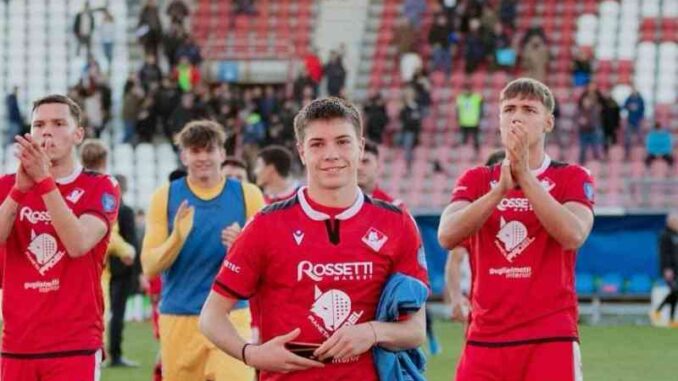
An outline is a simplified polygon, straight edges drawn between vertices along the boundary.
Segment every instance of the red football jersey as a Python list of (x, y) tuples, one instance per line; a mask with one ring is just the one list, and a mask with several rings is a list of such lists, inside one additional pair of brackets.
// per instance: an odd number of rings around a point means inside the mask
[[(555, 239), (551, 237), (539, 221), (529, 201), (519, 188), (508, 192), (479, 231), (469, 238), (470, 261), (472, 269), (472, 310), (468, 336), (469, 342), (517, 342), (536, 339), (563, 338), (577, 338), (577, 299), (574, 287), (574, 276), (576, 252), (564, 249)], [(547, 157), (542, 168), (534, 172), (542, 185), (559, 203), (576, 202), (593, 208), (593, 180), (587, 171), (580, 166), (554, 162)], [(477, 167), (469, 170), (460, 178), (452, 196), (452, 201), (464, 200), (473, 201), (484, 195), (500, 180), (500, 164), (490, 167)]]
[[(374, 320), (377, 304), (386, 281), (391, 274), (400, 272), (427, 282), (425, 260), (416, 226), (410, 215), (389, 204), (366, 197), (361, 192), (352, 207), (342, 210), (322, 207), (310, 200), (302, 187), (293, 199), (264, 208), (247, 226), (233, 244), (212, 289), (226, 297), (242, 299), (256, 295), (261, 307), (260, 331), (263, 342), (298, 328), (302, 330), (296, 342), (321, 344), (341, 327)], [(378, 379), (370, 352), (341, 363), (328, 364), (322, 369), (313, 369), (285, 374), (261, 372), (261, 380), (343, 380), (354, 379), (358, 373), (362, 381), (374, 381)]]
[[(41, 197), (30, 191), (18, 207), (13, 229), (6, 242), (3, 310), (4, 318), (2, 345), (3, 354), (43, 354), (62, 355), (96, 350), (102, 347), (103, 317), (103, 299), (101, 287), (101, 276), (110, 232), (87, 254), (78, 258), (70, 258), (50, 221), (50, 216)], [(110, 227), (117, 217), (120, 197), (117, 182), (110, 176), (79, 170), (67, 178), (58, 181), (58, 188), (68, 206), (76, 216), (90, 214), (99, 217)], [(15, 182), (14, 174), (0, 177), (0, 200), (4, 201)]]

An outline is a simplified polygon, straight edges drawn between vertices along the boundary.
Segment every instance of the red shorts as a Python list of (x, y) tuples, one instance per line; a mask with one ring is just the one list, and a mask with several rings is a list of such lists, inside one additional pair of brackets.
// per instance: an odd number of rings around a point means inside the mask
[(55, 357), (32, 359), (8, 357), (3, 356), (0, 366), (0, 380), (13, 381), (100, 381), (100, 369), (102, 354), (101, 349), (94, 354), (62, 357)]
[(552, 342), (496, 347), (491, 347), (466, 344), (457, 368), (456, 381), (579, 381), (583, 379), (581, 367), (581, 358), (578, 343), (573, 341), (557, 341)]

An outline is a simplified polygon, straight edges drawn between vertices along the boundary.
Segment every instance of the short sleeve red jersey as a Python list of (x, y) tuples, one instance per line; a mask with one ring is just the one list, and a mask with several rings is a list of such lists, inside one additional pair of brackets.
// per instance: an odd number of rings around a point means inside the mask
[[(539, 221), (529, 201), (519, 188), (508, 192), (479, 231), (468, 239), (472, 277), (472, 311), (468, 337), (469, 342), (518, 342), (539, 339), (574, 339), (578, 337), (577, 322), (577, 299), (574, 287), (575, 251), (565, 249), (548, 233)], [(587, 170), (579, 166), (553, 162), (547, 157), (542, 166), (535, 174), (543, 187), (560, 203), (576, 202), (593, 209), (593, 181)], [(477, 167), (469, 170), (460, 178), (453, 192), (452, 201), (465, 200), (472, 202), (484, 195), (500, 180), (500, 164), (490, 167)]]
[[(38, 354), (61, 355), (94, 351), (102, 347), (103, 317), (103, 299), (100, 281), (111, 227), (117, 216), (120, 196), (117, 182), (110, 176), (79, 170), (68, 178), (58, 181), (58, 188), (66, 204), (77, 217), (88, 214), (98, 217), (108, 225), (109, 231), (87, 254), (78, 258), (71, 258), (67, 253), (52, 224), (50, 215), (41, 197), (34, 192), (29, 192), (19, 205), (12, 230), (6, 242), (6, 249), (3, 306), (4, 321), (2, 343), (3, 355)], [(0, 178), (0, 202), (5, 200), (15, 182), (15, 175), (8, 175)]]
[[(352, 206), (333, 216), (308, 200), (303, 187), (293, 199), (267, 207), (250, 222), (233, 244), (214, 285), (214, 291), (231, 298), (248, 298), (255, 294), (261, 306), (260, 331), (263, 342), (299, 327), (302, 333), (295, 341), (320, 344), (342, 327), (374, 320), (377, 304), (386, 281), (391, 274), (398, 272), (415, 277), (427, 283), (427, 271), (416, 226), (410, 215), (391, 205), (360, 194)], [(322, 369), (313, 369), (285, 374), (261, 372), (261, 380), (354, 380), (357, 373), (363, 381), (378, 381), (370, 351), (345, 362), (328, 364)]]

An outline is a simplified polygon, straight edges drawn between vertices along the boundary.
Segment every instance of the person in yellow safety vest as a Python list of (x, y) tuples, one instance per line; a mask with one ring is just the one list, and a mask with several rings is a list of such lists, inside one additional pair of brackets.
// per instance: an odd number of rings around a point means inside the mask
[(482, 115), (483, 103), (483, 98), (481, 94), (473, 91), (469, 80), (464, 83), (463, 91), (457, 96), (456, 102), (458, 122), (462, 132), (462, 144), (466, 144), (470, 134), (473, 138), (473, 142), (476, 153), (479, 151), (479, 129)]

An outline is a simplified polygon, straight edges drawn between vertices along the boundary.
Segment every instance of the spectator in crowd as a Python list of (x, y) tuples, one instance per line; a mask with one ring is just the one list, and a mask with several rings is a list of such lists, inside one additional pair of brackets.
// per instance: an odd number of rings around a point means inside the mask
[(109, 10), (104, 10), (104, 15), (102, 23), (99, 29), (100, 34), (100, 38), (104, 55), (106, 59), (107, 70), (110, 76), (112, 71), (113, 53), (116, 30), (115, 23), (114, 19), (112, 15)]
[(625, 101), (623, 108), (627, 111), (627, 120), (625, 134), (625, 148), (627, 157), (629, 156), (632, 143), (633, 145), (638, 144), (642, 139), (642, 133), (641, 129), (645, 114), (645, 104), (642, 96), (637, 89), (634, 88), (629, 96)]
[(592, 71), (592, 65), (591, 60), (584, 50), (580, 49), (576, 49), (574, 55), (572, 66), (572, 79), (574, 87), (584, 86), (588, 85), (591, 79)]
[[(266, 86), (261, 95), (257, 97), (256, 102), (260, 113), (265, 122), (269, 122), (272, 116), (278, 112), (280, 108), (280, 103), (278, 98), (274, 87), (269, 85), (270, 86)], [(260, 93), (262, 91), (259, 89)]]
[(156, 0), (147, 0), (146, 5), (141, 9), (137, 30), (137, 36), (147, 55), (153, 55), (157, 61), (158, 53), (158, 47), (161, 42), (163, 34), (159, 11)]
[(171, 113), (169, 120), (169, 127), (168, 131), (170, 136), (166, 136), (172, 141), (175, 134), (179, 132), (185, 125), (192, 121), (197, 120), (200, 116), (195, 107), (195, 95), (191, 93), (184, 93), (181, 97), (180, 105)]
[(238, 180), (244, 182), (248, 181), (248, 174), (247, 167), (244, 161), (236, 157), (232, 156), (227, 156), (221, 166), (223, 176), (227, 178), (233, 178)]
[(545, 45), (547, 42), (547, 38), (544, 29), (540, 25), (539, 20), (534, 19), (530, 27), (526, 31), (520, 43), (521, 47), (524, 47), (527, 43), (531, 41), (532, 38), (536, 36), (541, 38)]
[(185, 56), (180, 56), (178, 65), (177, 65), (172, 72), (172, 80), (176, 81), (180, 90), (184, 92), (189, 92), (199, 85), (201, 80), (201, 74), (199, 69)]
[(314, 90), (314, 94), (319, 93), (317, 88), (321, 81), (323, 76), (323, 65), (317, 53), (316, 49), (312, 49), (304, 58), (304, 65), (309, 76), (313, 81), (315, 86)]
[(266, 140), (266, 126), (254, 104), (252, 103), (246, 106), (242, 113), (244, 122), (242, 134), (243, 154), (243, 158), (249, 163), (251, 164)]
[(435, 17), (435, 22), (429, 32), (428, 41), (432, 48), (431, 59), (431, 70), (436, 71), (442, 71), (448, 74), (451, 72), (452, 65), (451, 40), (452, 30), (449, 24), (448, 19), (442, 12)]
[(440, 0), (439, 5), (440, 3), (440, 9), (442, 14), (446, 17), (447, 24), (453, 31), (457, 26), (457, 12), (458, 0)]
[(166, 77), (162, 80), (161, 86), (153, 93), (154, 101), (154, 112), (157, 116), (161, 131), (171, 140), (172, 135), (170, 117), (180, 102), (181, 94), (175, 81), (170, 78)]
[(176, 65), (177, 61), (177, 53), (180, 47), (185, 43), (187, 36), (186, 32), (182, 25), (176, 23), (172, 23), (168, 31), (163, 38), (163, 46), (166, 58), (171, 69)]
[(517, 14), (517, 0), (501, 0), (499, 4), (499, 18), (502, 24), (512, 29), (515, 29), (515, 21)]
[(397, 48), (398, 56), (401, 57), (405, 54), (417, 51), (416, 50), (417, 36), (417, 31), (412, 24), (411, 24), (406, 20), (399, 20), (394, 31), (394, 44)]
[(416, 72), (413, 77), (410, 86), (414, 89), (416, 96), (416, 101), (420, 107), (422, 113), (422, 117), (428, 116), (428, 112), (432, 102), (430, 91), (431, 87), (430, 82), (427, 75), (423, 68), (422, 68)]
[(139, 142), (151, 143), (151, 142), (156, 131), (158, 116), (155, 107), (155, 100), (151, 97), (144, 97), (142, 102), (141, 107), (136, 125), (136, 134)]
[(600, 100), (602, 108), (603, 145), (605, 153), (607, 154), (610, 145), (614, 145), (617, 144), (617, 135), (620, 125), (620, 107), (614, 99), (609, 91), (603, 93)]
[(590, 93), (585, 93), (583, 97), (579, 100), (577, 115), (577, 124), (579, 133), (580, 145), (579, 163), (583, 165), (586, 161), (588, 148), (592, 150), (595, 161), (601, 158), (600, 150), (601, 120), (601, 106), (598, 97), (592, 92)]
[(77, 46), (76, 54), (79, 55), (83, 46), (85, 47), (85, 56), (89, 56), (91, 53), (91, 41), (95, 26), (95, 20), (93, 14), (93, 10), (91, 9), (89, 1), (86, 1), (81, 11), (76, 14), (73, 30), (78, 43)]
[(481, 18), (480, 16), (481, 30), (485, 33), (492, 33), (494, 29), (495, 25), (499, 24), (499, 18), (496, 10), (494, 6), (487, 2), (482, 5)]
[(111, 107), (112, 105), (111, 90), (107, 83), (102, 80), (98, 81), (85, 89), (85, 95), (83, 105), (83, 110), (86, 116), (87, 123), (86, 136), (99, 138), (111, 118)]
[(469, 23), (469, 31), (466, 35), (464, 45), (465, 50), (464, 54), (465, 62), (465, 70), (467, 74), (475, 71), (478, 66), (483, 60), (486, 54), (480, 28), (480, 21), (477, 19), (471, 19)]
[(479, 20), (482, 14), (482, 8), (483, 0), (467, 0), (459, 3), (458, 10), (460, 17), (461, 21), (459, 26), (462, 33), (467, 33), (471, 30), (471, 26), (472, 20)]
[(366, 131), (365, 131), (367, 139), (381, 145), (383, 139), (383, 134), (389, 122), (389, 117), (386, 108), (385, 102), (380, 92), (376, 90), (373, 90), (363, 108), (363, 114), (365, 118)]
[(300, 73), (293, 84), (293, 94), (294, 100), (298, 103), (302, 103), (304, 96), (304, 89), (310, 88), (312, 92), (314, 99), (317, 95), (317, 82), (312, 79), (308, 73), (306, 66), (302, 66), (300, 69)]
[(195, 39), (192, 35), (188, 34), (183, 41), (176, 50), (175, 55), (175, 60), (179, 60), (183, 57), (187, 57), (191, 64), (197, 66), (201, 64), (203, 59), (202, 57), (200, 48)]
[(409, 23), (417, 29), (421, 28), (421, 23), (424, 15), (427, 9), (427, 5), (426, 1), (416, 0), (405, 0), (403, 7), (403, 14)]
[(674, 160), (672, 152), (673, 150), (673, 138), (671, 132), (663, 128), (660, 122), (656, 121), (655, 120), (654, 129), (647, 134), (646, 139), (646, 152), (647, 150), (646, 165), (649, 167), (655, 159), (661, 159), (667, 162), (672, 167)]
[(135, 136), (136, 127), (141, 111), (144, 95), (143, 89), (138, 84), (138, 83), (134, 77), (127, 80), (124, 86), (123, 93), (122, 116), (124, 127), (122, 143), (132, 143)]
[(8, 126), (5, 139), (5, 146), (9, 145), (14, 143), (14, 136), (21, 134), (24, 128), (24, 120), (19, 107), (18, 98), (18, 87), (14, 86), (11, 93), (8, 94), (5, 99), (5, 104), (7, 115)]
[(254, 6), (254, 0), (235, 0), (234, 4), (235, 6), (234, 11), (236, 15), (239, 14), (243, 14), (252, 15), (256, 14), (256, 10)]
[(462, 91), (457, 97), (456, 102), (458, 122), (460, 128), (462, 132), (462, 144), (466, 145), (470, 135), (473, 139), (473, 143), (476, 154), (479, 152), (479, 134), (480, 124), (483, 112), (483, 98), (480, 93), (473, 91), (470, 80), (466, 80)]
[(541, 82), (545, 82), (549, 56), (548, 48), (544, 39), (539, 36), (534, 35), (527, 41), (522, 50), (521, 55), (521, 62), (524, 76), (535, 79)]
[(414, 78), (415, 74), (420, 71), (423, 67), (423, 61), (421, 57), (418, 53), (414, 52), (409, 52), (402, 55), (400, 59), (400, 70), (401, 80), (403, 83), (407, 83), (411, 82)]
[(509, 69), (514, 67), (516, 60), (516, 55), (515, 51), (511, 45), (510, 37), (501, 23), (495, 24), (493, 32), (489, 36), (488, 47), (491, 54), (491, 59), (495, 67), (502, 69)]
[(678, 302), (678, 214), (674, 211), (667, 216), (667, 221), (666, 226), (659, 239), (659, 247), (661, 274), (669, 289), (669, 293), (659, 305), (658, 307), (651, 312), (650, 316), (654, 324), (658, 324), (661, 317), (661, 311), (665, 306), (670, 306), (669, 321), (669, 326), (674, 327), (678, 327), (678, 320), (675, 313)]
[(420, 106), (416, 101), (416, 93), (414, 89), (409, 86), (405, 88), (404, 93), (403, 105), (399, 115), (401, 124), (401, 144), (405, 151), (405, 157), (408, 172), (410, 171), (413, 159), (413, 152), (417, 143), (422, 124), (423, 114)]
[(152, 85), (160, 83), (163, 77), (163, 74), (158, 64), (155, 56), (151, 54), (147, 54), (143, 65), (139, 71), (139, 81), (145, 92), (148, 92)]
[(324, 68), (324, 72), (327, 79), (327, 92), (329, 96), (338, 97), (342, 95), (344, 89), (346, 78), (346, 71), (343, 64), (343, 57), (338, 51), (332, 50), (330, 53), (330, 58)]
[(190, 13), (190, 11), (184, 0), (172, 0), (167, 7), (166, 12), (171, 21), (172, 24), (176, 24), (183, 25), (184, 20)]

